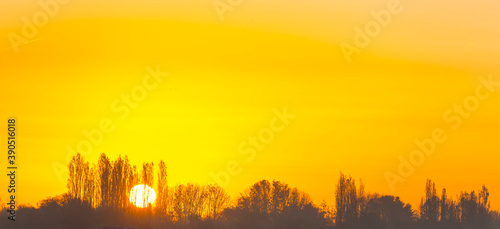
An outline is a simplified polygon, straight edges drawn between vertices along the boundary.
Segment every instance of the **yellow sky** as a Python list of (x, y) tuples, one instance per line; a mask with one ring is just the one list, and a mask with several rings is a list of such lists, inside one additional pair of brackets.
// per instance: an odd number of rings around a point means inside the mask
[[(311, 194), (317, 204), (323, 199), (333, 205), (334, 187), (340, 171), (363, 179), (368, 191), (399, 195), (403, 201), (417, 205), (424, 192), (425, 179), (430, 178), (454, 196), (463, 190), (477, 190), (484, 183), (490, 190), (493, 209), (500, 209), (500, 186), (497, 166), (499, 159), (498, 130), (500, 126), (500, 86), (478, 106), (457, 130), (451, 129), (454, 123), (443, 119), (445, 112), (475, 93), (482, 77), (486, 79), (489, 74), (500, 82), (500, 73), (497, 61), (500, 55), (499, 2), (491, 0), (468, 2), (444, 1), (440, 2), (375, 0), (365, 1), (285, 1), (243, 0), (220, 18), (211, 0), (171, 1), (84, 1), (72, 0), (58, 7), (45, 25), (37, 26), (26, 44), (12, 48), (12, 32), (23, 37), (24, 17), (30, 21), (44, 9), (36, 0), (23, 0), (14, 2), (1, 1), (0, 32), (1, 121), (13, 116), (18, 119), (18, 200), (22, 203), (35, 203), (43, 198), (66, 192), (65, 177), (60, 180), (53, 166), (66, 164), (67, 146), (74, 148), (86, 138), (83, 132), (97, 129), (103, 120), (111, 120), (113, 128), (85, 157), (94, 164), (102, 151), (112, 158), (125, 153), (136, 166), (145, 161), (159, 162), (162, 158), (167, 163), (169, 184), (192, 182), (207, 183), (214, 182), (209, 173), (223, 171), (231, 160), (240, 163), (241, 173), (232, 177), (227, 188), (233, 196), (259, 179), (282, 180)], [(398, 174), (399, 156), (406, 158), (416, 149), (415, 140), (429, 138), (434, 128), (444, 128), (448, 138), (403, 182), (397, 184), (393, 193), (384, 175), (387, 171)], [(272, 109), (284, 109), (297, 116), (250, 162), (237, 149), (250, 136), (256, 136), (276, 116)], [(392, 15), (386, 27), (381, 26), (379, 32), (347, 62), (340, 46), (342, 42), (355, 46), (356, 30), (375, 20), (371, 13), (397, 6), (400, 12)], [(112, 105), (143, 84), (148, 66), (170, 74), (124, 115)], [(0, 176), (0, 184), (8, 184), (7, 176)], [(0, 193), (4, 203), (7, 195), (2, 188)], [(2, 160), (0, 165), (4, 170), (7, 161)], [(7, 138), (5, 130), (0, 136)]]

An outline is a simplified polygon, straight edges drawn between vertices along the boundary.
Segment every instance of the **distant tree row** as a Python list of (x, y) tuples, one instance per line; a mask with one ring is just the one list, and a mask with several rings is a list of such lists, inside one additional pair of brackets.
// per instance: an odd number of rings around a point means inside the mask
[[(140, 228), (185, 228), (188, 224), (190, 228), (224, 228), (231, 229), (276, 228), (359, 229), (436, 228), (445, 229), (449, 228), (500, 229), (500, 214), (490, 209), (489, 190), (484, 186), (478, 191), (463, 192), (454, 199), (449, 197), (444, 188), (439, 197), (435, 183), (428, 179), (425, 185), (425, 194), (418, 209), (413, 209), (411, 205), (403, 202), (399, 197), (374, 193), (366, 193), (364, 184), (360, 180), (358, 188), (353, 177), (341, 173), (333, 194), (335, 202), (332, 206), (323, 201), (319, 206), (315, 205), (308, 194), (280, 181), (262, 180), (252, 185), (233, 200), (223, 188), (215, 184), (203, 185), (188, 183), (168, 187), (167, 179), (167, 168), (165, 162), (160, 161), (156, 168), (153, 163), (143, 163), (141, 169), (131, 165), (126, 155), (111, 161), (105, 154), (101, 154), (97, 163), (91, 165), (78, 153), (68, 164), (69, 177), (67, 183), (68, 192), (55, 197), (50, 197), (39, 202), (38, 207), (20, 206), (18, 215), (19, 221), (15, 225), (4, 223), (5, 210), (1, 214), (0, 225), (4, 228), (101, 228), (106, 225), (131, 225)], [(129, 201), (131, 188), (139, 184), (145, 184), (156, 189), (156, 202), (144, 208), (138, 208)]]
[[(365, 224), (382, 228), (410, 226), (417, 223), (429, 226), (438, 225), (442, 226), (463, 224), (478, 225), (495, 223), (498, 219), (498, 213), (490, 210), (489, 191), (484, 185), (478, 192), (462, 192), (456, 200), (447, 196), (446, 189), (442, 189), (441, 196), (438, 196), (435, 183), (428, 179), (425, 186), (425, 194), (418, 209), (414, 210), (410, 204), (403, 203), (398, 197), (376, 194), (366, 194), (364, 184), (360, 181), (358, 189), (354, 178), (341, 173), (335, 189), (335, 204), (332, 208), (324, 202), (321, 206), (315, 206), (308, 194), (279, 181), (270, 182), (265, 180), (256, 183), (232, 202), (228, 194), (219, 185), (199, 185), (195, 184), (177, 185), (168, 190), (166, 164), (160, 160), (157, 176), (158, 183), (156, 187), (157, 197), (153, 214), (175, 222), (187, 223), (208, 219), (216, 220), (229, 215), (233, 218), (253, 218), (261, 220), (271, 220), (287, 215), (305, 214), (305, 208), (312, 217), (328, 225), (335, 225), (339, 227), (348, 227)], [(119, 156), (115, 161), (111, 161), (105, 154), (101, 154), (97, 166), (91, 166), (77, 153), (69, 163), (68, 191), (70, 198), (85, 202), (94, 208), (101, 206), (134, 210), (129, 201), (129, 191), (134, 185), (143, 184), (153, 187), (154, 181), (154, 163), (144, 163), (140, 172), (129, 164), (128, 158)]]
[(425, 197), (422, 198), (418, 212), (412, 209), (411, 205), (403, 203), (398, 197), (376, 194), (365, 194), (364, 189), (364, 185), (360, 181), (360, 188), (356, 189), (355, 181), (351, 178), (341, 173), (336, 187), (335, 196), (336, 201), (335, 206), (335, 211), (330, 215), (334, 215), (334, 221), (336, 226), (342, 228), (364, 227), (375, 228), (410, 228), (416, 225), (422, 225), (426, 228), (457, 228), (460, 226), (470, 226), (482, 228), (487, 228), (491, 226), (500, 227), (499, 213), (490, 209), (489, 192), (485, 185), (477, 192), (462, 192), (456, 201), (448, 197), (446, 189), (442, 189), (441, 197), (437, 196), (436, 185), (431, 180), (427, 180), (425, 188)]
[(476, 225), (490, 222), (495, 216), (496, 212), (491, 212), (490, 208), (489, 193), (488, 189), (483, 185), (481, 189), (477, 193), (474, 191), (470, 192), (463, 192), (459, 195), (458, 200), (454, 200), (448, 197), (446, 189), (442, 188), (441, 197), (437, 196), (435, 183), (430, 180), (427, 180), (426, 185), (426, 194), (425, 198), (422, 198), (420, 206), (420, 220), (426, 222), (434, 223), (439, 222), (455, 224), (459, 223), (472, 224)]

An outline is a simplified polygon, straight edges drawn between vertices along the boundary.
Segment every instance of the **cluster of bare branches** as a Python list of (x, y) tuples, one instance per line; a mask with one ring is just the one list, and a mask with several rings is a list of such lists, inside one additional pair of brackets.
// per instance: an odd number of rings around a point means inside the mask
[[(130, 190), (135, 186), (141, 184), (155, 188), (156, 198), (154, 204), (153, 214), (173, 220), (183, 222), (188, 222), (193, 219), (216, 219), (220, 217), (223, 210), (230, 206), (231, 199), (224, 189), (215, 184), (205, 185), (192, 184), (178, 185), (169, 190), (167, 180), (167, 168), (164, 161), (159, 161), (156, 181), (157, 183), (156, 188), (154, 185), (155, 177), (154, 179), (155, 171), (154, 163), (143, 163), (142, 168), (139, 172), (137, 167), (130, 164), (127, 156), (123, 157), (119, 156), (116, 160), (112, 161), (105, 154), (101, 154), (99, 159), (97, 165), (89, 165), (79, 153), (73, 157), (68, 166), (69, 176), (67, 184), (68, 190), (68, 198), (77, 200), (81, 202), (89, 205), (93, 208), (104, 207), (108, 207), (137, 212), (135, 198), (130, 198)], [(142, 206), (147, 206), (146, 203), (152, 202), (149, 195), (144, 195)]]

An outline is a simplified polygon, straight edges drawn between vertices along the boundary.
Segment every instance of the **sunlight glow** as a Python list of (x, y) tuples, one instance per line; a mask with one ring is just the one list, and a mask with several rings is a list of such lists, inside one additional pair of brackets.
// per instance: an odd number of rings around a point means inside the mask
[(130, 194), (130, 202), (137, 207), (142, 208), (146, 207), (153, 204), (156, 198), (156, 194), (154, 190), (154, 189), (146, 185), (140, 184), (142, 185), (137, 185), (131, 189)]

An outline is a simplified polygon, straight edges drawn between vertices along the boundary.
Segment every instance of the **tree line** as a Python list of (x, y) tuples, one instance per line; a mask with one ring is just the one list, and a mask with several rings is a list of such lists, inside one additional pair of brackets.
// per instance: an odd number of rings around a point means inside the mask
[[(164, 160), (157, 163), (144, 163), (139, 167), (130, 164), (127, 156), (119, 156), (114, 160), (109, 159), (105, 154), (101, 154), (96, 164), (90, 164), (79, 154), (75, 154), (68, 165), (67, 193), (47, 198), (39, 202), (37, 207), (22, 205), (18, 210), (18, 220), (14, 225), (6, 222), (6, 211), (2, 211), (0, 222), (1, 228), (102, 228), (107, 225), (126, 225), (141, 228), (302, 228), (360, 229), (365, 228), (375, 229), (418, 228), (475, 228), (500, 229), (500, 217), (498, 212), (491, 209), (488, 189), (483, 185), (479, 191), (463, 192), (455, 198), (449, 197), (444, 187), (438, 195), (435, 183), (428, 179), (425, 185), (425, 193), (418, 208), (414, 208), (396, 196), (365, 192), (365, 187), (361, 179), (358, 186), (352, 177), (341, 173), (335, 187), (335, 204), (329, 205), (324, 201), (319, 205), (314, 204), (310, 196), (306, 193), (281, 181), (262, 180), (252, 185), (236, 197), (231, 198), (223, 188), (216, 184), (201, 185), (192, 183), (169, 186), (167, 182), (167, 168)], [(130, 200), (130, 190), (137, 184), (144, 184), (154, 188), (156, 195), (155, 203), (144, 208), (137, 208)]]
[(337, 228), (449, 228), (500, 228), (500, 213), (491, 209), (489, 197), (489, 190), (483, 185), (479, 191), (461, 192), (455, 200), (447, 195), (446, 187), (442, 189), (439, 197), (438, 195), (435, 183), (430, 180), (426, 180), (425, 191), (425, 195), (421, 200), (420, 204), (416, 210), (409, 204), (402, 202), (399, 197), (387, 195), (365, 193), (364, 186), (361, 180), (357, 189), (354, 179), (341, 173), (336, 187), (335, 196), (336, 201), (334, 208), (329, 210), (330, 214)]
[[(194, 219), (217, 219), (230, 203), (230, 198), (224, 189), (215, 184), (203, 185), (189, 183), (176, 185), (169, 190), (167, 183), (167, 168), (164, 161), (160, 161), (157, 167), (156, 182), (155, 186), (155, 163), (143, 163), (141, 169), (131, 165), (127, 156), (121, 157), (121, 155), (114, 161), (110, 160), (105, 154), (101, 154), (96, 165), (89, 165), (79, 153), (71, 159), (68, 166), (69, 176), (67, 183), (68, 192), (66, 198), (73, 199), (94, 209), (101, 207), (138, 213), (143, 211), (137, 208), (133, 202), (129, 201), (130, 190), (140, 183), (154, 188), (156, 195), (154, 206), (148, 206), (148, 210), (156, 216), (165, 218), (177, 222), (188, 222)], [(144, 206), (149, 202), (144, 199)]]

